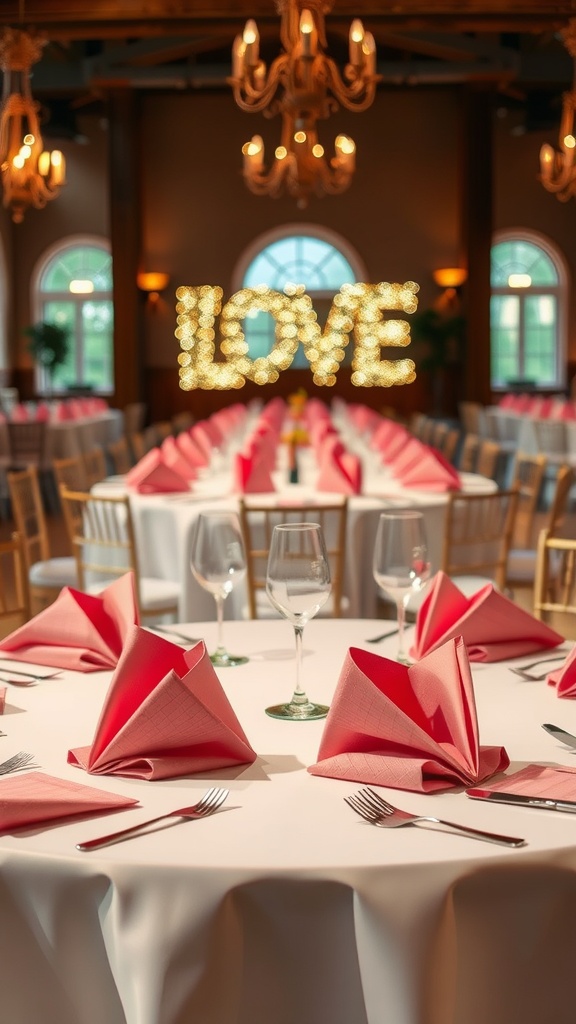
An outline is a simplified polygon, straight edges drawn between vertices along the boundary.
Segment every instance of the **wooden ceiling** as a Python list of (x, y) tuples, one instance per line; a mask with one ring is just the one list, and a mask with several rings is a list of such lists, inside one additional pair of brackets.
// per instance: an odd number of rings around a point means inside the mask
[[(142, 89), (228, 88), (231, 46), (248, 17), (257, 18), (263, 58), (269, 61), (280, 51), (278, 0), (1, 0), (0, 25), (34, 30), (48, 39), (41, 62), (34, 69), (33, 86), (35, 94), (73, 98), (78, 103), (88, 103), (119, 84)], [(381, 3), (374, 0), (324, 0), (329, 51), (338, 63), (346, 62), (347, 36), (352, 16), (360, 17), (375, 36), (382, 86), (426, 85), (467, 82), (493, 82), (502, 94), (518, 99), (542, 90), (557, 94), (571, 84), (572, 65), (559, 33), (576, 14), (576, 0), (390, 0)]]

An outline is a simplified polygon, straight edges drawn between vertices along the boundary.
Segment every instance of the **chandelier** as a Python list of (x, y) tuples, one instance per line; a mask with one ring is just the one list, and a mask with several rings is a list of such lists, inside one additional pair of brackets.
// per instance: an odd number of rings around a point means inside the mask
[(4, 75), (2, 99), (0, 107), (0, 174), (4, 191), (3, 204), (10, 209), (14, 223), (21, 223), (28, 206), (43, 208), (49, 200), (56, 197), (65, 181), (65, 158), (59, 150), (49, 152), (44, 150), (38, 122), (38, 104), (33, 100), (30, 89), (30, 67), (40, 60), (46, 40), (17, 29), (6, 28), (0, 37), (0, 66)]
[(354, 18), (349, 32), (349, 61), (341, 76), (334, 61), (324, 53), (326, 42), (324, 15), (333, 7), (333, 0), (275, 0), (281, 19), (280, 36), (283, 50), (271, 64), (269, 70), (259, 56), (259, 33), (252, 18), (246, 24), (243, 34), (236, 37), (232, 50), (233, 67), (230, 81), (236, 103), (246, 112), (263, 112), (267, 118), (279, 113), (282, 117), (281, 139), (269, 171), (264, 167), (264, 143), (258, 134), (243, 146), (243, 175), (248, 188), (255, 194), (277, 197), (286, 192), (296, 199), (298, 207), (305, 207), (311, 195), (339, 194), (349, 187), (355, 171), (355, 143), (346, 135), (336, 136), (334, 156), (328, 161), (317, 136), (316, 123), (342, 106), (351, 111), (362, 112), (373, 103), (377, 83), (381, 77), (376, 74), (376, 53), (373, 35), (365, 31), (360, 20)]
[(573, 80), (572, 89), (563, 94), (563, 106), (559, 137), (559, 149), (557, 150), (547, 143), (542, 146), (540, 152), (540, 179), (545, 189), (556, 194), (558, 199), (564, 202), (570, 199), (576, 192), (576, 139), (574, 121), (576, 106), (576, 19), (572, 19), (561, 33), (562, 40), (573, 61)]

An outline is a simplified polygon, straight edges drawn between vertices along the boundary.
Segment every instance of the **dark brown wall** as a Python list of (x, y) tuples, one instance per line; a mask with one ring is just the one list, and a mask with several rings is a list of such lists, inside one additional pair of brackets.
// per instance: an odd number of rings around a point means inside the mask
[[(462, 246), (461, 178), (463, 163), (463, 95), (460, 88), (442, 87), (382, 89), (370, 111), (357, 115), (342, 111), (318, 127), (328, 153), (339, 130), (352, 134), (357, 144), (357, 173), (351, 189), (342, 196), (312, 200), (307, 210), (298, 210), (292, 200), (253, 197), (243, 185), (240, 146), (256, 132), (263, 135), (269, 155), (279, 140), (279, 120), (244, 114), (235, 105), (230, 92), (138, 95), (141, 131), (137, 146), (135, 193), (141, 192), (141, 268), (168, 271), (171, 284), (153, 312), (141, 302), (139, 316), (123, 320), (123, 330), (133, 332), (125, 351), (140, 355), (145, 369), (143, 386), (151, 418), (164, 418), (180, 408), (192, 407), (199, 413), (256, 393), (267, 398), (271, 391), (250, 386), (230, 395), (217, 392), (182, 393), (178, 386), (174, 289), (180, 284), (220, 284), (229, 297), (234, 266), (254, 238), (281, 224), (318, 223), (344, 236), (366, 264), (370, 281), (415, 279), (421, 286), (420, 309), (426, 309), (438, 295), (431, 276), (433, 269), (458, 262)], [(12, 353), (20, 343), (19, 331), (31, 321), (28, 301), (30, 274), (43, 249), (69, 233), (109, 235), (109, 138), (100, 120), (87, 117), (88, 147), (63, 143), (68, 165), (68, 184), (63, 194), (43, 211), (29, 211), (22, 226), (14, 226), (0, 217), (3, 251), (9, 256), (11, 325), (8, 341)], [(576, 261), (576, 203), (560, 204), (537, 181), (539, 147), (544, 140), (556, 144), (556, 132), (512, 135), (509, 123), (494, 116), (494, 228), (526, 226), (543, 232), (560, 246), (571, 269)], [(421, 375), (414, 385), (386, 390), (351, 389), (342, 370), (336, 390), (373, 405), (398, 404), (403, 411), (426, 407), (430, 398), (430, 381)], [(118, 286), (115, 301), (134, 300), (136, 265)], [(569, 360), (576, 363), (576, 296), (571, 297)], [(287, 372), (273, 392), (291, 390), (301, 378)], [(136, 360), (131, 353), (121, 365), (121, 373), (137, 379)], [(462, 397), (463, 382), (450, 381), (453, 398)], [(22, 368), (30, 366), (23, 349), (15, 357)], [(325, 390), (328, 400), (335, 389)]]

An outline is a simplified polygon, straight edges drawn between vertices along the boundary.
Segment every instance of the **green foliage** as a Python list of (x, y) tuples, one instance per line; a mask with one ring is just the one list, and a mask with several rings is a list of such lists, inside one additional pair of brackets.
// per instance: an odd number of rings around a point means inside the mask
[(412, 340), (422, 353), (418, 366), (423, 370), (432, 370), (458, 364), (462, 360), (465, 335), (465, 318), (459, 314), (446, 314), (431, 308), (415, 315), (410, 321)]
[(42, 364), (50, 374), (58, 367), (64, 364), (68, 355), (70, 345), (69, 328), (46, 322), (39, 322), (25, 329), (24, 334), (31, 339), (27, 348), (36, 361)]

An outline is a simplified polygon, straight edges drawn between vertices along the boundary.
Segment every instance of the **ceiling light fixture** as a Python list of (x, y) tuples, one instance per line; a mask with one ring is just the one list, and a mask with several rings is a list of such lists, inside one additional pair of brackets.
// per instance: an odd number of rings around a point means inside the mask
[(556, 194), (560, 201), (568, 201), (576, 192), (576, 139), (574, 121), (576, 106), (576, 19), (571, 19), (567, 26), (560, 34), (564, 44), (573, 61), (573, 80), (572, 89), (563, 94), (563, 106), (559, 137), (559, 149), (557, 150), (547, 143), (542, 146), (540, 152), (540, 179), (545, 189)]
[(264, 166), (264, 146), (261, 136), (255, 135), (243, 148), (245, 182), (252, 193), (277, 197), (286, 192), (296, 199), (299, 207), (305, 207), (311, 195), (339, 194), (349, 187), (355, 171), (355, 143), (348, 136), (340, 134), (335, 139), (335, 155), (328, 162), (317, 136), (317, 119), (326, 118), (341, 105), (350, 111), (362, 112), (372, 104), (380, 77), (376, 73), (376, 52), (373, 34), (365, 31), (360, 20), (354, 19), (349, 32), (349, 62), (341, 76), (334, 61), (325, 54), (326, 40), (324, 16), (333, 7), (333, 0), (276, 0), (276, 7), (281, 17), (280, 33), (283, 50), (267, 69), (259, 54), (259, 33), (252, 18), (246, 24), (243, 34), (236, 37), (233, 47), (233, 71), (229, 82), (232, 86), (236, 103), (246, 112), (263, 112), (266, 117), (282, 114), (281, 145), (276, 149), (273, 164), (268, 172)]
[(33, 100), (30, 89), (30, 67), (40, 60), (46, 40), (18, 29), (6, 28), (0, 36), (0, 67), (4, 74), (2, 100), (0, 107), (0, 174), (4, 191), (3, 204), (10, 209), (14, 223), (21, 223), (28, 206), (43, 208), (49, 200), (56, 198), (65, 182), (65, 159), (60, 150), (44, 151), (38, 118), (38, 104)]

